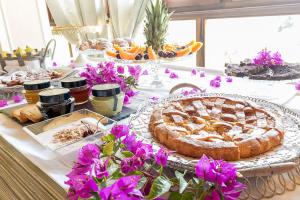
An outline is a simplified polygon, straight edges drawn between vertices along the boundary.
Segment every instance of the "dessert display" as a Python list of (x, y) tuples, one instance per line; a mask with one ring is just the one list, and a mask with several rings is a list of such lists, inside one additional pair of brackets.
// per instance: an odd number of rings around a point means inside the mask
[(50, 87), (50, 81), (48, 80), (32, 80), (34, 81), (29, 81), (24, 83), (24, 89), (23, 93), (26, 99), (29, 104), (34, 104), (38, 102), (39, 100), (39, 92), (40, 92)]
[(108, 40), (103, 38), (99, 38), (94, 40), (89, 40), (85, 42), (84, 42), (79, 46), (79, 50), (84, 51), (90, 49), (98, 50), (102, 51), (108, 49), (110, 49), (112, 47), (112, 43)]
[(82, 78), (76, 77), (78, 78), (71, 78), (65, 79), (61, 81), (61, 84), (63, 88), (68, 88), (70, 91), (71, 96), (74, 97), (75, 101), (75, 105), (79, 105), (88, 102), (89, 98), (89, 90), (88, 90), (86, 78)]
[(45, 90), (39, 93), (39, 96), (40, 102), (37, 103), (42, 113), (46, 119), (52, 118), (72, 112), (74, 109), (74, 99), (70, 94), (70, 90), (65, 88), (53, 88), (55, 89), (51, 89)]
[(122, 111), (123, 103), (125, 94), (121, 91), (119, 84), (101, 84), (99, 85), (95, 85), (92, 89), (92, 95), (90, 98), (92, 104), (95, 110), (99, 113), (105, 116), (111, 117), (116, 115)]
[(7, 87), (11, 87), (15, 86), (22, 85), (25, 83), (23, 82), (34, 80), (43, 80), (47, 79), (52, 80), (56, 79), (61, 78), (64, 76), (64, 72), (59, 70), (40, 70), (39, 72), (35, 72), (19, 71), (13, 73), (9, 76), (5, 76), (1, 77), (0, 86), (2, 85)]
[(249, 77), (249, 79), (264, 80), (287, 80), (296, 79), (300, 78), (300, 64), (294, 64), (284, 63), (281, 57), (280, 53), (277, 52), (272, 55), (270, 51), (265, 49), (258, 53), (257, 57), (252, 60), (250, 59), (246, 59), (238, 64), (225, 64), (225, 73), (230, 76), (245, 77)]
[(153, 137), (157, 139), (162, 144), (180, 154), (191, 157), (199, 158), (204, 154), (215, 159), (223, 159), (229, 161), (238, 160), (242, 158), (247, 158), (264, 153), (281, 144), (284, 137), (284, 133), (281, 129), (281, 121), (270, 113), (251, 102), (221, 97), (200, 97), (198, 98), (188, 98), (181, 100), (169, 102), (162, 108), (155, 109), (151, 117), (149, 125), (149, 129)]
[(20, 123), (24, 123), (30, 121), (35, 123), (41, 121), (43, 118), (42, 114), (38, 108), (35, 104), (31, 104), (18, 108), (12, 111), (12, 117), (16, 118)]
[(146, 46), (139, 46), (136, 44), (132, 42), (130, 46), (128, 47), (122, 47), (118, 45), (114, 45), (114, 50), (107, 50), (106, 53), (108, 56), (113, 58), (125, 60), (137, 60), (135, 61), (143, 60), (147, 60), (168, 59), (175, 59), (177, 58), (186, 56), (196, 52), (202, 47), (202, 43), (201, 42), (197, 42), (193, 40), (194, 41), (192, 41), (185, 45), (165, 44), (162, 49), (157, 51), (157, 52), (151, 47), (153, 46), (144, 47)]

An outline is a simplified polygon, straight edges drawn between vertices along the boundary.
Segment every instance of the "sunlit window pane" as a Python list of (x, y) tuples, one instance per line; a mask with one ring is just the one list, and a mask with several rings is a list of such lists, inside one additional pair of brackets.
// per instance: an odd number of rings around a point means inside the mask
[(206, 22), (206, 29), (205, 40), (206, 44), (205, 55), (205, 66), (211, 68), (223, 68), (225, 62), (238, 62), (247, 58), (253, 58), (257, 52), (264, 48), (267, 48), (272, 51), (280, 51), (285, 61), (290, 62), (300, 62), (300, 15), (294, 15), (292, 16), (276, 16), (258, 17), (236, 18), (214, 19), (208, 19)]

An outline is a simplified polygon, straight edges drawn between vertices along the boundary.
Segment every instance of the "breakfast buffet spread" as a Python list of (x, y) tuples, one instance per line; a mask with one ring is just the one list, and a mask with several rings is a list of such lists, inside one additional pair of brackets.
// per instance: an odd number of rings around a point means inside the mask
[[(138, 83), (139, 76), (148, 73), (139, 66), (126, 66), (126, 62), (131, 64), (158, 61), (173, 61), (197, 52), (202, 46), (201, 42), (192, 41), (184, 45), (171, 44), (165, 43), (158, 51), (149, 46), (138, 45), (130, 39), (117, 39), (111, 42), (105, 39), (83, 42), (79, 48), (82, 52), (89, 49), (105, 52), (107, 62), (100, 63), (95, 67), (88, 65), (77, 70), (59, 68), (47, 70), (41, 69), (35, 72), (31, 72), (27, 70), (10, 73), (1, 77), (1, 89), (4, 93), (15, 87), (19, 88), (16, 93), (24, 97), (25, 102), (7, 108), (3, 107), (1, 112), (12, 118), (22, 125), (27, 133), (44, 146), (56, 153), (58, 157), (63, 156), (71, 150), (75, 151), (92, 141), (96, 143), (108, 136), (111, 129), (118, 121), (129, 117), (130, 127), (135, 131), (136, 137), (149, 144), (153, 145), (154, 152), (159, 153), (158, 149), (162, 147), (173, 153), (168, 158), (168, 166), (175, 169), (193, 171), (196, 159), (203, 159), (204, 155), (212, 159), (234, 162), (238, 170), (251, 170), (256, 167), (266, 167), (263, 163), (273, 164), (286, 162), (295, 160), (299, 153), (293, 150), (283, 156), (284, 152), (300, 139), (298, 134), (299, 118), (291, 111), (287, 111), (274, 105), (269, 107), (268, 103), (246, 97), (240, 97), (205, 93), (205, 90), (196, 90), (163, 100), (152, 99), (152, 103), (142, 104), (138, 110), (128, 109), (129, 99), (138, 94), (134, 90)], [(234, 64), (226, 64), (226, 74), (232, 76), (247, 76), (254, 79), (265, 76), (265, 80), (275, 80), (280, 76), (297, 77), (296, 73), (288, 75), (282, 72), (281, 68), (291, 69), (290, 65), (284, 65), (277, 53), (269, 63), (261, 63), (262, 51), (253, 63), (243, 63), (235, 69)], [(165, 73), (173, 76), (166, 68)], [(233, 69), (243, 70), (242, 74)], [(227, 76), (228, 83), (232, 78)], [(113, 62), (125, 63), (119, 65)], [(211, 81), (211, 87), (216, 87)], [(197, 74), (197, 70), (191, 74)]]

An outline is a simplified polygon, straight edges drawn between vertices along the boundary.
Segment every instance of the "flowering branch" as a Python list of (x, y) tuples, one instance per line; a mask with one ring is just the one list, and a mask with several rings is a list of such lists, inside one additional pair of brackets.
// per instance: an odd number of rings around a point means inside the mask
[(220, 160), (214, 160), (210, 159), (204, 155), (198, 162), (195, 169), (195, 173), (196, 177), (186, 180), (186, 172), (175, 171), (175, 177), (170, 177), (164, 173), (164, 169), (167, 165), (168, 157), (171, 152), (162, 147), (155, 153), (152, 146), (136, 139), (135, 134), (131, 133), (128, 126), (124, 125), (117, 125), (112, 128), (111, 133), (101, 138), (103, 144), (99, 146), (95, 144), (89, 144), (82, 147), (78, 153), (77, 160), (70, 173), (67, 175), (68, 179), (65, 183), (69, 186), (68, 198), (72, 200), (83, 199), (99, 199), (103, 200), (122, 199), (134, 200), (147, 199), (163, 199), (161, 196), (168, 193), (170, 199), (180, 199), (195, 200), (193, 199), (207, 200), (211, 199), (216, 200), (220, 199), (231, 200), (237, 199), (241, 192), (246, 188), (243, 184), (237, 181), (237, 172), (234, 165)]
[(121, 89), (125, 94), (124, 102), (125, 104), (129, 103), (131, 97), (135, 96), (138, 93), (133, 91), (133, 87), (134, 89), (138, 85), (138, 81), (141, 75), (143, 74), (141, 66), (138, 65), (134, 66), (127, 66), (128, 72), (127, 76), (125, 73), (125, 67), (123, 66), (118, 66), (116, 67), (114, 62), (101, 62), (95, 67), (90, 65), (86, 65), (86, 69), (80, 75), (81, 77), (85, 77), (87, 79), (87, 83), (90, 89), (95, 85), (97, 84), (110, 83), (115, 83), (119, 84)]

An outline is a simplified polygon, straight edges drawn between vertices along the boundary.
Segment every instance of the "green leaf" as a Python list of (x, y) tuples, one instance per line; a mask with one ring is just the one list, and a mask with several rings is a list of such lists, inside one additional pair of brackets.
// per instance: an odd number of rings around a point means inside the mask
[(162, 176), (157, 176), (159, 177), (155, 178), (152, 184), (149, 195), (148, 194), (147, 199), (153, 199), (158, 197), (164, 194), (169, 191), (172, 185), (172, 184), (166, 177)]
[(133, 157), (134, 155), (132, 152), (128, 151), (122, 151), (121, 154), (126, 158)]
[(98, 193), (96, 192), (92, 192), (93, 196), (93, 198), (91, 199), (96, 200), (101, 200)]
[(102, 136), (102, 141), (107, 142), (115, 141), (115, 136), (113, 134), (109, 134), (107, 135), (103, 137)]
[(116, 169), (112, 174), (111, 177), (114, 179), (118, 179), (123, 176), (120, 171), (120, 169)]
[(113, 150), (115, 142), (113, 141), (110, 142), (103, 146), (103, 154), (108, 155), (108, 156), (113, 154)]
[(193, 177), (193, 181), (197, 184), (199, 184), (200, 183), (198, 178)]
[(185, 190), (188, 185), (187, 181), (184, 179), (184, 174), (181, 173), (177, 171), (175, 171), (175, 175), (179, 181), (179, 193), (181, 193)]
[(194, 196), (194, 193), (190, 192), (186, 192), (181, 194), (178, 192), (172, 192), (169, 197), (168, 200), (193, 200)]
[(137, 190), (138, 188), (139, 190), (143, 188), (147, 181), (147, 178), (143, 176), (144, 177), (141, 177), (137, 186)]

